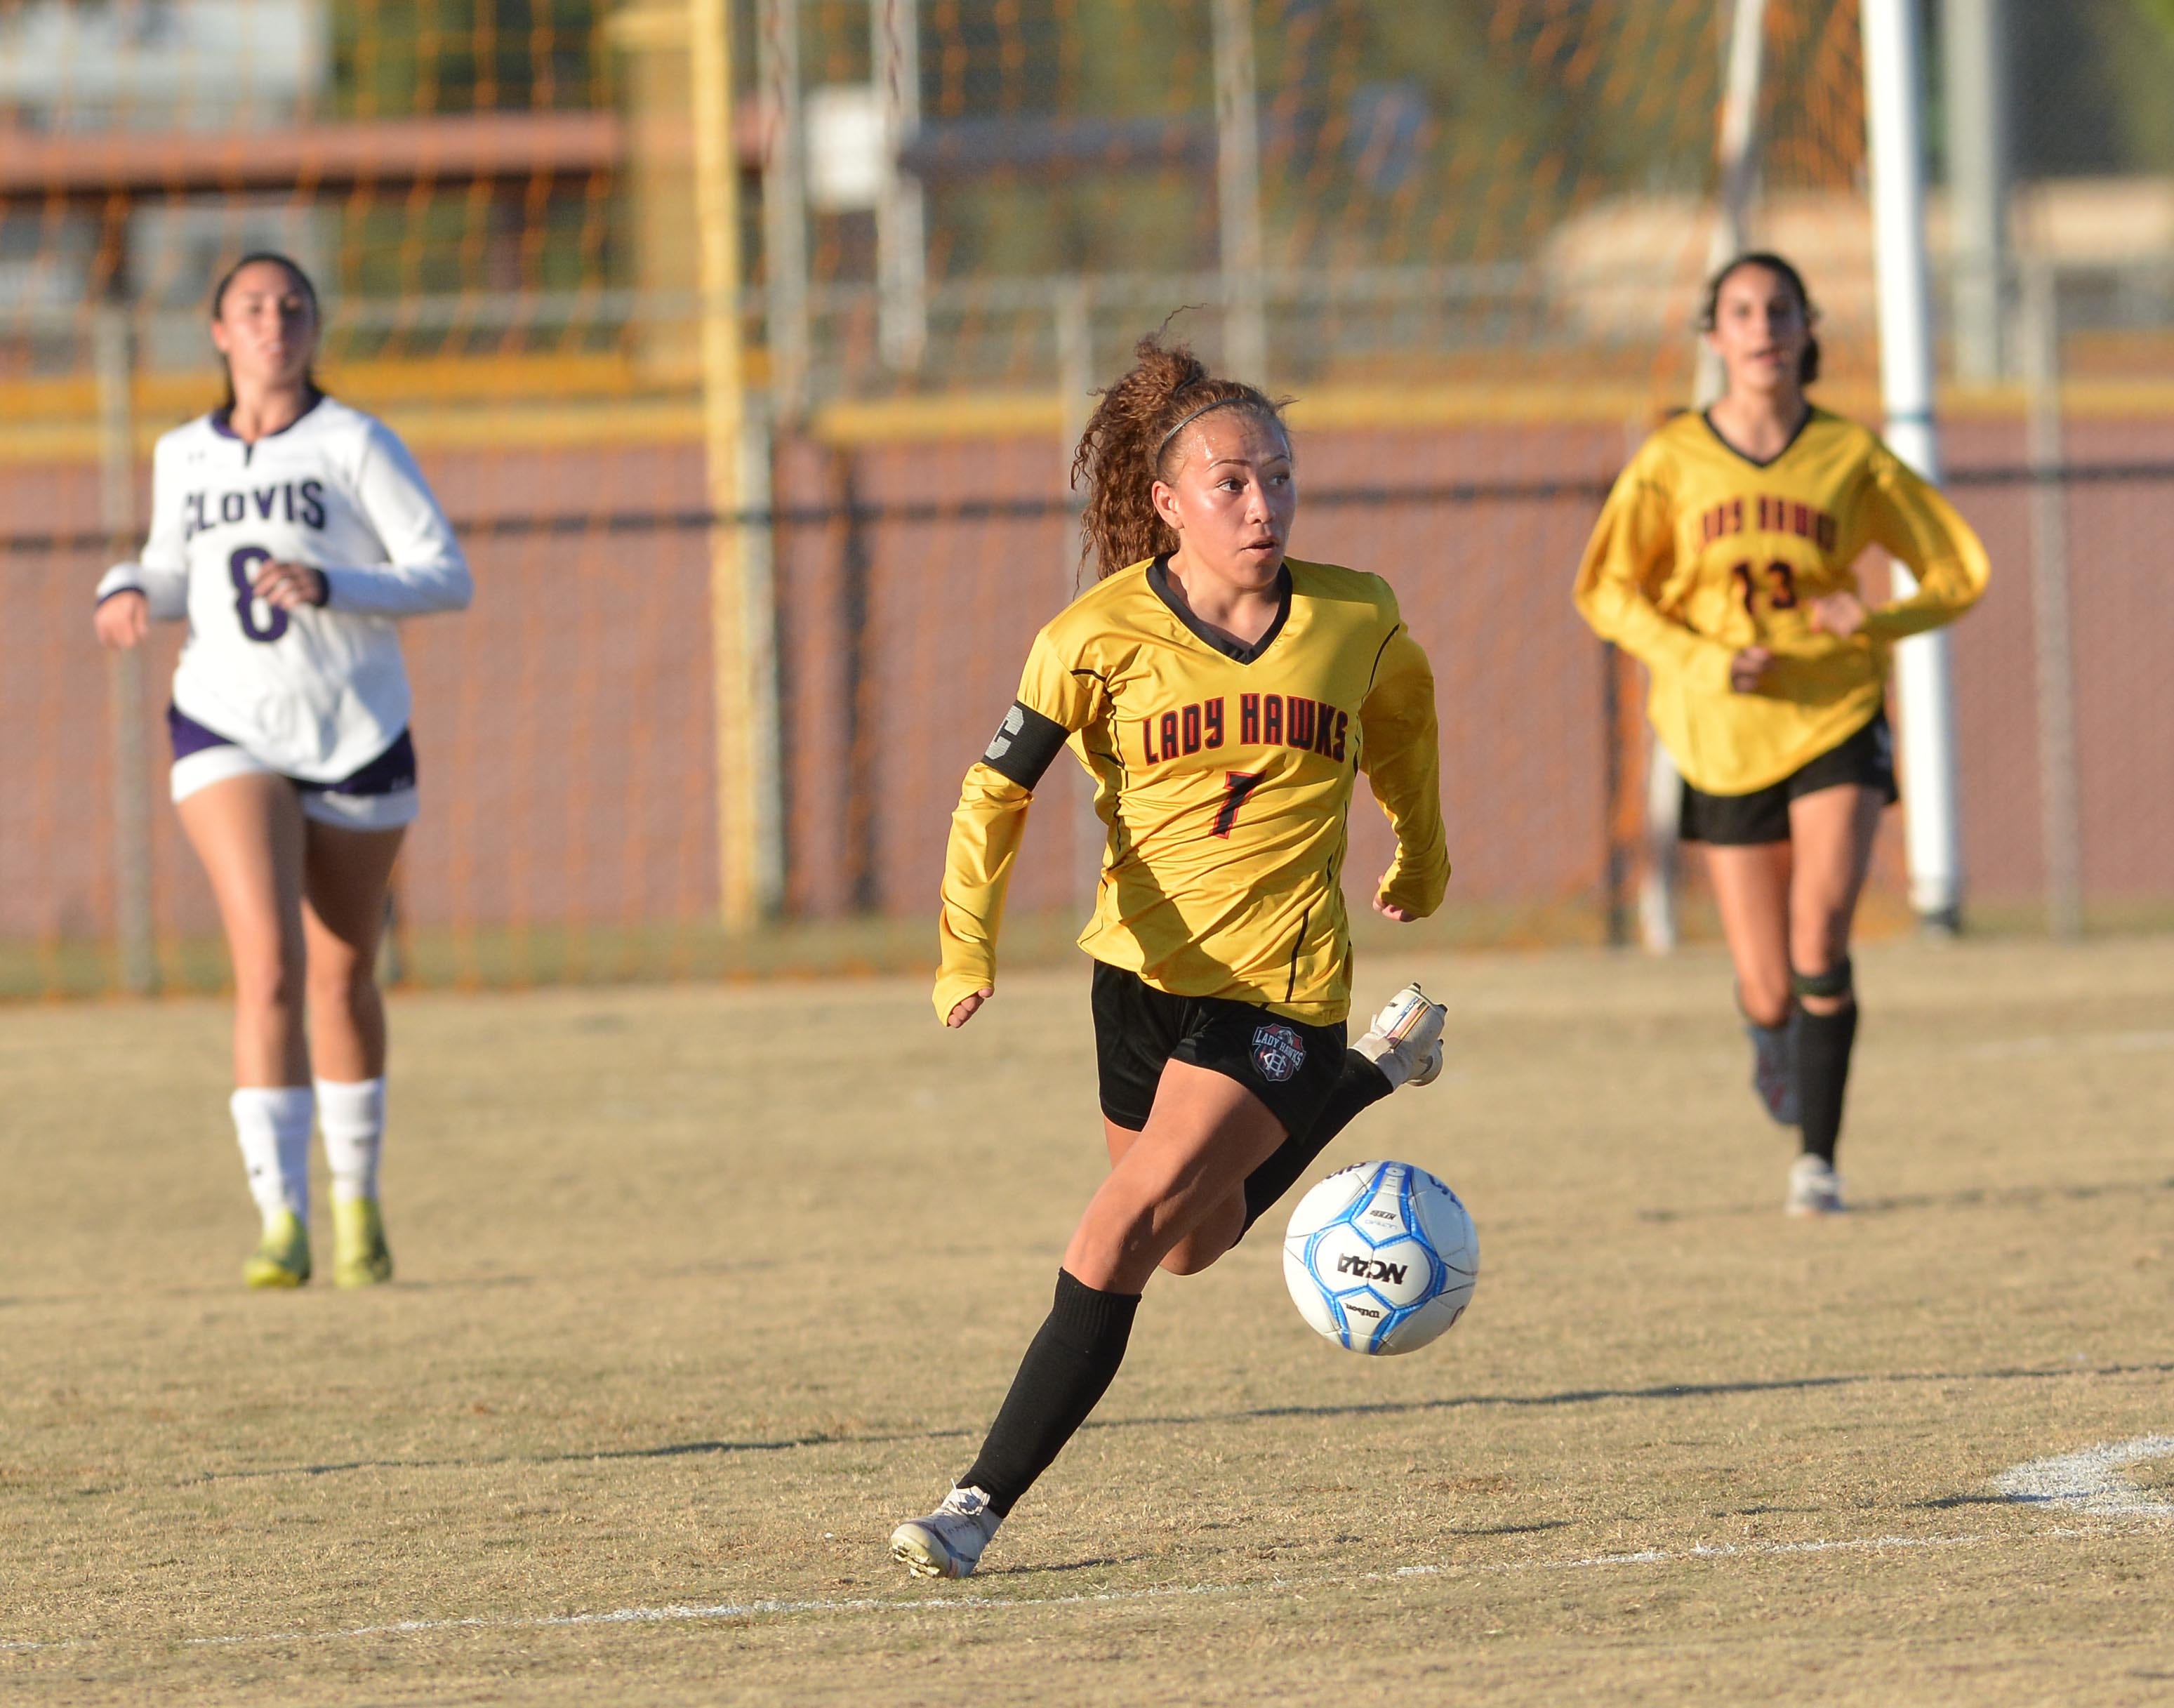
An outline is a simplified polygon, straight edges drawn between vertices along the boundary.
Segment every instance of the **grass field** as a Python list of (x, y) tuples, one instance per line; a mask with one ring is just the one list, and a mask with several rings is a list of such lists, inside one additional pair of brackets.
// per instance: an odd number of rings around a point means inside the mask
[(2148, 1446), (2086, 1506), (2009, 1498), (1995, 1480), (2024, 1462), (2174, 1432), (2174, 940), (1874, 947), (1859, 958), (1867, 1014), (1844, 1163), (1858, 1212), (1813, 1226), (1778, 1214), (1787, 1149), (1753, 1105), (1722, 961), (1704, 950), (1663, 964), (1587, 951), (1368, 963), (1370, 999), (1416, 971), (1452, 1004), (1452, 1071), (1365, 1116), (1322, 1164), (1402, 1155), (1456, 1183), (1479, 1224), (1484, 1272), (1472, 1311), (1450, 1338), (1409, 1359), (1363, 1361), (1313, 1338), (1285, 1300), (1274, 1239), (1257, 1237), (1203, 1278), (1156, 1283), (1106, 1404), (964, 1586), (907, 1581), (884, 1542), (965, 1464), (1046, 1303), (1063, 1240), (1100, 1171), (1083, 968), (1018, 976), (965, 1034), (941, 1035), (917, 981), (401, 998), (387, 1203), (402, 1279), (372, 1294), (246, 1295), (236, 1277), (253, 1228), (224, 1116), (226, 1013), (216, 1001), (10, 1009), (0, 1030), (0, 1698), (59, 1701), (1261, 1702), (1398, 1686), (1401, 1702), (2174, 1702), (2174, 1460)]

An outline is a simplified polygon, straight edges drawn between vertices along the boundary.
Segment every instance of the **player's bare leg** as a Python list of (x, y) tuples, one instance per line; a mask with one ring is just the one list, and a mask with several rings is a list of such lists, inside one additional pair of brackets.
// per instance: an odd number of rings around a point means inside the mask
[(1797, 1032), (1789, 957), (1789, 904), (1793, 851), (1788, 841), (1744, 846), (1708, 846), (1708, 871), (1736, 975), (1737, 998), (1754, 1051), (1754, 1088), (1771, 1117), (1784, 1126), (1795, 1126), (1801, 1118), (1796, 1067)]
[(1251, 1091), (1230, 1076), (1174, 1060), (1164, 1068), (1148, 1125), (1128, 1143), (1090, 1204), (1066, 1251), (1063, 1268), (1090, 1288), (1137, 1295), (1162, 1261), (1236, 1197), (1241, 1216), (1243, 1180), (1282, 1143), (1286, 1135), (1281, 1123)]
[(392, 1267), (380, 1206), (377, 1172), (383, 1126), (387, 1033), (375, 969), (387, 890), (404, 833), (400, 828), (371, 832), (312, 822), (307, 824), (306, 930), (311, 1053), (316, 1068), (316, 1100), (333, 1177), (336, 1282), (342, 1286), (369, 1285), (391, 1279)]
[(1789, 915), (1792, 846), (1787, 841), (1736, 846), (1711, 845), (1706, 849), (1709, 877), (1735, 973), (1738, 1002), (1748, 1020), (1770, 1028), (1785, 1024), (1790, 1010)]
[[(1854, 913), (1868, 874), (1885, 798), (1879, 790), (1845, 784), (1802, 796), (1791, 804), (1791, 822), (1794, 862), (1788, 895), (1789, 943), (1793, 968), (1800, 974), (1816, 974), (1833, 970), (1847, 959)], [(1837, 1013), (1849, 1000), (1809, 996), (1799, 998), (1808, 1012)]]
[[(1162, 1257), (1160, 1267), (1174, 1275), (1191, 1275), (1204, 1270), (1236, 1244), (1246, 1229), (1246, 1205), (1242, 1183), (1239, 1190), (1225, 1195), (1190, 1232)], [(1106, 1144), (1114, 1170), (1142, 1134), (1105, 1119)]]
[(1831, 1213), (1844, 1208), (1835, 1159), (1858, 1015), (1848, 949), (1854, 911), (1868, 875), (1885, 797), (1879, 790), (1845, 784), (1802, 796), (1791, 804), (1791, 829), (1796, 857), (1789, 898), (1789, 932), (1793, 987), (1803, 1011), (1798, 1046), (1804, 1152), (1794, 1165), (1785, 1208), (1797, 1214)]
[(320, 1078), (348, 1082), (380, 1077), (386, 1071), (387, 1037), (383, 1006), (375, 973), (390, 877), (404, 836), (404, 829), (375, 831), (356, 830), (309, 821), (306, 825), (305, 937), (306, 948), (310, 1057)]
[(238, 1087), (306, 1086), (311, 1069), (303, 1023), (305, 943), (301, 922), (305, 824), (293, 786), (279, 776), (253, 775), (226, 779), (192, 793), (178, 803), (176, 813), (209, 878), (229, 946), (235, 987), (235, 1076)]
[(230, 947), (235, 989), (234, 1120), (262, 1226), (260, 1245), (245, 1266), (245, 1279), (253, 1287), (295, 1287), (309, 1279), (307, 1156), (314, 1103), (303, 1022), (306, 953), (302, 919), (305, 824), (293, 786), (282, 778), (255, 774), (224, 780), (188, 795), (176, 806), (181, 822), (209, 878)]

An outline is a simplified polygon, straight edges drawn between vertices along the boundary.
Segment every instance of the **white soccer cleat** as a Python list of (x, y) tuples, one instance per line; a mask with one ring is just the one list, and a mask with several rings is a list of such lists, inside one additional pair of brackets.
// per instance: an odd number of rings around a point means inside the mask
[(1799, 1156), (1791, 1168), (1785, 1210), (1791, 1216), (1807, 1217), (1843, 1213), (1847, 1208), (1842, 1197), (1842, 1182), (1831, 1164), (1820, 1157), (1807, 1154)]
[(926, 1517), (901, 1523), (892, 1534), (892, 1555), (916, 1576), (964, 1578), (972, 1575), (985, 1549), (1003, 1521), (990, 1507), (987, 1494), (977, 1488), (953, 1488), (938, 1511)]
[(1442, 1070), (1444, 1057), (1441, 1038), (1447, 1016), (1446, 1006), (1431, 1001), (1415, 981), (1403, 989), (1375, 1016), (1368, 1030), (1350, 1046), (1375, 1063), (1395, 1090), (1406, 1084), (1425, 1085), (1432, 1082)]
[(1795, 1015), (1779, 1027), (1765, 1027), (1746, 1019), (1744, 1028), (1754, 1047), (1753, 1088), (1766, 1111), (1776, 1122), (1785, 1127), (1796, 1127), (1801, 1120), (1798, 1069), (1798, 1028)]

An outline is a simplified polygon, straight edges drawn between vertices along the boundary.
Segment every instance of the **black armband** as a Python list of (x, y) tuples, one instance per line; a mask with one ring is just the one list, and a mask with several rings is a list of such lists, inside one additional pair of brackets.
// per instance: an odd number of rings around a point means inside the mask
[(1035, 788), (1069, 737), (1063, 726), (1019, 702), (1014, 703), (982, 756), (982, 762), (1010, 781), (1030, 791)]

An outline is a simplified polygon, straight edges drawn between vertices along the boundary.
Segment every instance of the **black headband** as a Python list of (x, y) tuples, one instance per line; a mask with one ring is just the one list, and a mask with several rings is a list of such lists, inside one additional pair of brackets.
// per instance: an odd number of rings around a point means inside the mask
[(1242, 396), (1221, 398), (1209, 403), (1184, 416), (1163, 435), (1158, 445), (1155, 458), (1157, 462), (1171, 441), (1186, 426), (1207, 413), (1225, 407), (1249, 403), (1251, 400)]

